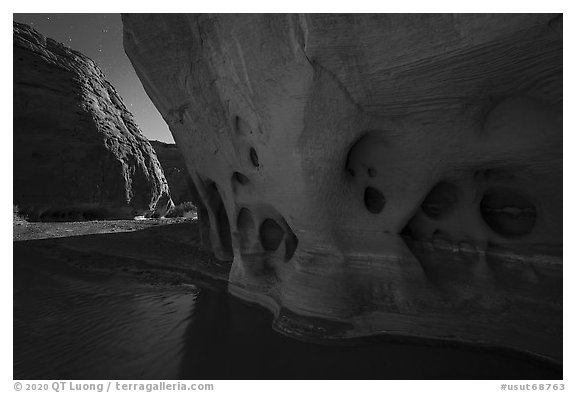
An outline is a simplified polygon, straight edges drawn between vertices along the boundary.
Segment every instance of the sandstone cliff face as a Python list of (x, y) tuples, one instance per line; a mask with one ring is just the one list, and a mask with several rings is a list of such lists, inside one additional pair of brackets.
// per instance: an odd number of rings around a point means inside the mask
[(14, 203), (33, 219), (64, 220), (130, 217), (136, 215), (150, 213), (162, 214), (172, 206), (168, 186), (153, 148), (141, 133), (119, 96), (93, 61), (80, 53), (69, 49), (49, 38), (45, 38), (27, 25), (14, 23), (14, 185)]
[(205, 233), (217, 258), (234, 260), (228, 287), (233, 294), (264, 305), (275, 313), (275, 327), (288, 334), (342, 337), (387, 333), (455, 340), (508, 347), (562, 361), (562, 16), (553, 15), (313, 15), (123, 15), (125, 48), (147, 92), (168, 123), (201, 197)]
[(193, 184), (181, 154), (179, 150), (175, 144), (170, 144), (152, 140), (150, 143), (155, 151), (163, 170), (170, 189), (171, 198), (176, 205), (188, 201), (195, 201), (197, 198), (194, 193), (195, 187)]

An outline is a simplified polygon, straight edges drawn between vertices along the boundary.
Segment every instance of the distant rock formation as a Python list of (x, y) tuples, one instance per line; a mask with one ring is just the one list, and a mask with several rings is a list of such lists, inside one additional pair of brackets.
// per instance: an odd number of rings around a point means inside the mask
[(198, 198), (194, 194), (195, 189), (185, 164), (183, 157), (175, 144), (170, 144), (159, 141), (151, 140), (150, 142), (154, 149), (162, 167), (169, 186), (172, 200), (176, 205), (185, 202), (194, 201)]
[(125, 49), (151, 99), (167, 121), (202, 200), (200, 220), (206, 224), (213, 251), (219, 259), (233, 259), (229, 290), (238, 297), (262, 304), (274, 312), (276, 329), (297, 336), (347, 337), (389, 333), (513, 348), (562, 362), (562, 16), (545, 14), (489, 14), (217, 15), (123, 15)]
[(141, 133), (116, 91), (93, 61), (80, 53), (67, 48), (52, 39), (44, 37), (29, 26), (15, 22), (13, 26), (14, 60), (14, 202), (24, 214), (33, 219), (54, 220), (77, 220), (103, 218), (129, 218), (143, 214), (163, 214), (173, 206), (168, 186), (153, 148)]

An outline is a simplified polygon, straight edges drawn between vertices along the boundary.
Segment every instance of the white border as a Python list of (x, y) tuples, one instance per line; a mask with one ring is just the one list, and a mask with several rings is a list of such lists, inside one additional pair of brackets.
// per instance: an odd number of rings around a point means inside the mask
[[(274, 1), (181, 1), (161, 2), (136, 0), (122, 1), (101, 0), (96, 2), (27, 0), (19, 2), (2, 3), (2, 49), (11, 48), (12, 33), (11, 29), (12, 13), (69, 12), (151, 12), (162, 13), (169, 12), (328, 12), (475, 12), (552, 13), (563, 12), (568, 23), (564, 24), (565, 48), (564, 69), (568, 71), (564, 76), (565, 111), (564, 126), (567, 131), (564, 135), (564, 224), (564, 244), (571, 245), (572, 226), (576, 221), (573, 205), (576, 200), (573, 177), (576, 170), (574, 149), (574, 121), (572, 115), (575, 107), (571, 93), (574, 86), (574, 36), (570, 22), (573, 8), (568, 1), (498, 1), (494, 0), (474, 1), (357, 1), (336, 3), (331, 1), (291, 0), (279, 4)], [(231, 391), (270, 392), (321, 391), (329, 388), (331, 392), (370, 391), (382, 392), (383, 388), (395, 391), (430, 391), (442, 388), (442, 392), (497, 392), (501, 383), (528, 383), (528, 381), (284, 381), (211, 381), (217, 385), (217, 392)], [(12, 257), (10, 205), (9, 199), (12, 199), (12, 121), (12, 89), (4, 88), (2, 92), (2, 118), (6, 124), (4, 138), (5, 150), (1, 157), (2, 178), (9, 186), (1, 196), (4, 200), (0, 214), (2, 218), (2, 243), (4, 270), (2, 277), (2, 308), (7, 315), (2, 324), (3, 348), (0, 367), (4, 384), (3, 392), (13, 391), (12, 368)], [(568, 246), (565, 251), (564, 290), (564, 382), (566, 389), (574, 389), (570, 370), (574, 370), (574, 291), (575, 285), (570, 280), (575, 277), (572, 262), (575, 250)], [(3, 86), (12, 86), (12, 56), (5, 55), (1, 63)], [(146, 381), (132, 381), (138, 383)]]

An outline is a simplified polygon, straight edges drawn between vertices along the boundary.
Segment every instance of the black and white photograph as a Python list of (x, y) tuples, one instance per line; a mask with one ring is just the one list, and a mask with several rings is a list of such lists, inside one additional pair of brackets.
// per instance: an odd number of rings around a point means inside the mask
[[(563, 12), (553, 13), (341, 13), (187, 13), (13, 13), (12, 118), (12, 300), (12, 380), (6, 389), (35, 390), (33, 381), (71, 381), (59, 391), (103, 391), (97, 385), (72, 381), (162, 381), (156, 391), (218, 390), (218, 381), (271, 381), (402, 380), (411, 381), (498, 380), (489, 392), (516, 390), (569, 390), (564, 384), (563, 181)], [(524, 381), (541, 381), (543, 388), (520, 388)]]

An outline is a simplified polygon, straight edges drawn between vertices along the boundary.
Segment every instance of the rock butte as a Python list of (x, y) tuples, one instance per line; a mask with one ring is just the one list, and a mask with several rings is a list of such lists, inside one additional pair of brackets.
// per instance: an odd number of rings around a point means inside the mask
[(14, 203), (32, 219), (59, 220), (77, 220), (103, 218), (130, 218), (140, 214), (155, 213), (161, 215), (173, 206), (167, 183), (153, 148), (141, 133), (121, 99), (93, 61), (80, 53), (40, 34), (26, 24), (14, 23), (14, 150)]
[(168, 123), (197, 189), (204, 235), (218, 258), (234, 260), (229, 279), (230, 293), (273, 310), (276, 329), (297, 336), (350, 337), (382, 333), (450, 340), (516, 349), (560, 363), (562, 355), (562, 16), (538, 14), (494, 15), (383, 15), (127, 15), (123, 15), (125, 49), (149, 95)]

